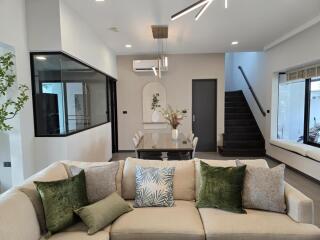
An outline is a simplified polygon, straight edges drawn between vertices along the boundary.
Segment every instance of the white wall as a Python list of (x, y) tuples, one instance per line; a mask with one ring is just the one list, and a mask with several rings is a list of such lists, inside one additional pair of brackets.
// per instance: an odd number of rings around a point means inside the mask
[[(117, 78), (116, 58), (114, 54), (100, 39), (80, 17), (59, 0), (0, 0), (0, 41), (14, 47), (16, 54), (17, 76), (18, 83), (25, 84), (31, 88), (31, 78), (29, 56), (29, 49), (32, 51), (63, 51), (109, 75)], [(0, 135), (0, 142), (4, 143), (0, 149), (1, 161), (6, 160), (9, 155), (12, 163), (12, 185), (20, 184), (24, 179), (32, 174), (41, 167), (45, 167), (53, 158), (57, 160), (69, 158), (83, 160), (88, 154), (89, 150), (84, 145), (90, 146), (95, 153), (101, 156), (94, 159), (109, 160), (111, 155), (111, 130), (110, 123), (101, 128), (88, 130), (76, 137), (76, 135), (67, 138), (68, 156), (64, 150), (63, 141), (48, 141), (44, 138), (34, 138), (32, 99), (30, 90), (30, 99), (25, 107), (12, 123), (15, 129), (10, 132), (10, 136), (3, 134)], [(99, 145), (93, 146), (88, 143), (89, 140)], [(40, 150), (35, 157), (35, 149)], [(78, 142), (81, 147), (77, 148)], [(11, 174), (7, 171), (5, 174)]]
[(62, 160), (70, 160), (79, 161), (94, 162), (109, 161), (112, 157), (112, 148), (109, 147), (112, 145), (111, 138), (111, 125), (112, 124), (108, 123), (86, 131), (66, 137), (54, 137), (36, 138), (35, 151), (37, 161), (35, 170), (38, 171), (44, 168), (50, 164), (57, 161)]
[(109, 48), (83, 19), (72, 9), (63, 1), (60, 1), (60, 14), (61, 32), (61, 36), (62, 50), (67, 53), (95, 68), (117, 79), (117, 72), (116, 57), (113, 51)]
[[(184, 55), (168, 55), (169, 59), (169, 71), (163, 74), (163, 78), (159, 81), (165, 85), (167, 93), (167, 104), (170, 104), (173, 108), (182, 109), (187, 109), (188, 115), (186, 119), (182, 121), (181, 131), (188, 134), (192, 128), (191, 116), (192, 106), (192, 79), (217, 79), (218, 88), (217, 105), (217, 136), (218, 144), (221, 144), (222, 138), (222, 133), (224, 133), (224, 54), (186, 54)], [(117, 82), (118, 107), (119, 150), (126, 150), (132, 149), (132, 137), (136, 131), (143, 129), (142, 106), (142, 90), (145, 85), (151, 81), (155, 80), (153, 73), (133, 73), (132, 64), (133, 59), (141, 59), (141, 56), (118, 56), (118, 84)], [(129, 113), (125, 115), (121, 111), (125, 110)], [(144, 58), (150, 58), (150, 56), (144, 56)]]
[(50, 0), (52, 1), (44, 0), (26, 0), (27, 21), (28, 35), (28, 45), (30, 51), (58, 51), (61, 47), (61, 39), (60, 16), (60, 4), (58, 0)]
[[(253, 73), (248, 75), (251, 82), (264, 107), (271, 110), (271, 114), (268, 114), (264, 122), (259, 120), (259, 124), (260, 128), (264, 129), (264, 134), (266, 141), (266, 146), (267, 154), (319, 180), (320, 180), (320, 163), (308, 159), (270, 145), (268, 141), (271, 137), (276, 137), (277, 121), (277, 93), (278, 85), (277, 72), (281, 72), (293, 68), (308, 64), (314, 63), (320, 61), (320, 46), (319, 42), (320, 36), (320, 24), (318, 24), (263, 53), (258, 53), (259, 57), (252, 53), (235, 53), (228, 55), (227, 59), (233, 59), (233, 61), (228, 61), (226, 64), (228, 78), (226, 81), (227, 89), (234, 89), (238, 88), (245, 90), (244, 86), (238, 86), (236, 73), (238, 64), (252, 68)], [(250, 106), (255, 112), (258, 112), (257, 106), (251, 103)], [(261, 69), (258, 71), (255, 69)]]
[[(12, 46), (15, 48), (17, 73), (17, 80), (19, 84), (25, 84), (31, 88), (30, 73), (30, 67), (27, 40), (26, 24), (25, 1), (19, 0), (0, 0), (0, 41)], [(34, 169), (34, 157), (33, 144), (34, 138), (32, 106), (31, 91), (30, 94), (30, 99), (22, 111), (12, 122), (14, 129), (10, 133), (10, 159), (12, 163), (12, 183), (17, 184), (23, 181), (24, 178), (32, 174)]]

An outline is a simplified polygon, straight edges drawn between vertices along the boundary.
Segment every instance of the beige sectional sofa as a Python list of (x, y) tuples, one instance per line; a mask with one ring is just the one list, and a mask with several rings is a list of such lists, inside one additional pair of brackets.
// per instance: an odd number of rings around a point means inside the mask
[[(80, 222), (62, 232), (52, 236), (50, 240), (173, 240), (279, 240), (291, 239), (296, 240), (320, 240), (320, 229), (313, 225), (313, 201), (290, 185), (286, 185), (285, 194), (288, 210), (287, 214), (283, 214), (254, 210), (247, 210), (247, 214), (237, 214), (215, 209), (196, 209), (195, 204), (196, 196), (200, 186), (200, 160), (180, 161), (150, 161), (134, 159), (127, 159), (127, 161), (121, 161), (120, 168), (117, 177), (117, 190), (127, 201), (132, 202), (135, 196), (135, 165), (159, 167), (164, 166), (175, 166), (174, 189), (175, 206), (171, 208), (137, 208), (119, 218), (110, 226), (91, 236), (86, 235), (87, 228)], [(0, 197), (0, 240), (37, 240), (41, 238), (37, 218), (32, 204), (28, 197), (16, 187), (7, 192)], [(74, 165), (85, 168), (90, 166), (103, 165), (108, 163), (64, 162), (55, 163), (25, 181), (22, 187), (34, 189), (32, 181), (48, 181), (64, 179), (68, 176), (64, 164)], [(212, 166), (235, 166), (235, 161), (204, 160)], [(267, 167), (266, 160), (247, 160), (247, 164)]]

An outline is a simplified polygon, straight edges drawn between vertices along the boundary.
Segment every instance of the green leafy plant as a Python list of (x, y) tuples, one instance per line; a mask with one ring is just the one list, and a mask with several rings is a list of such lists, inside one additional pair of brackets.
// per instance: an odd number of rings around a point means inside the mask
[(159, 95), (160, 97), (159, 93), (155, 93), (157, 94), (153, 94), (151, 108), (151, 110), (155, 111), (157, 108), (161, 107), (159, 104), (160, 100), (159, 99)]
[(16, 97), (8, 97), (8, 93), (10, 89), (14, 88), (16, 80), (16, 76), (14, 70), (14, 54), (10, 53), (10, 52), (0, 56), (0, 131), (8, 131), (13, 128), (6, 121), (13, 119), (18, 113), (22, 109), (29, 98), (26, 92), (30, 89), (25, 85), (21, 85), (23, 84), (18, 85), (18, 93)]

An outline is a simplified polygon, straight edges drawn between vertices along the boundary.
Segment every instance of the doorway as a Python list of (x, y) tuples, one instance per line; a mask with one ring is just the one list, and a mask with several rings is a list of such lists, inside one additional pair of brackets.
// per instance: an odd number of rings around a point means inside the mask
[(192, 80), (192, 129), (195, 136), (199, 137), (197, 148), (198, 151), (207, 152), (217, 152), (217, 79), (198, 79), (196, 80)]
[(112, 153), (118, 152), (118, 129), (117, 110), (117, 80), (110, 77), (109, 78), (107, 82), (107, 91), (108, 93), (107, 102), (108, 110), (107, 108), (108, 121), (111, 122), (112, 140)]

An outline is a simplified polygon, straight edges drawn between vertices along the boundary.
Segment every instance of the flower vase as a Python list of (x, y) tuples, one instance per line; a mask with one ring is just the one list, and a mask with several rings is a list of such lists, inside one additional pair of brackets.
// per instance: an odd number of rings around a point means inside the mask
[(159, 122), (160, 118), (160, 113), (156, 110), (154, 110), (151, 117), (153, 123), (154, 122)]
[(172, 129), (172, 138), (173, 140), (177, 140), (179, 135), (178, 129)]

